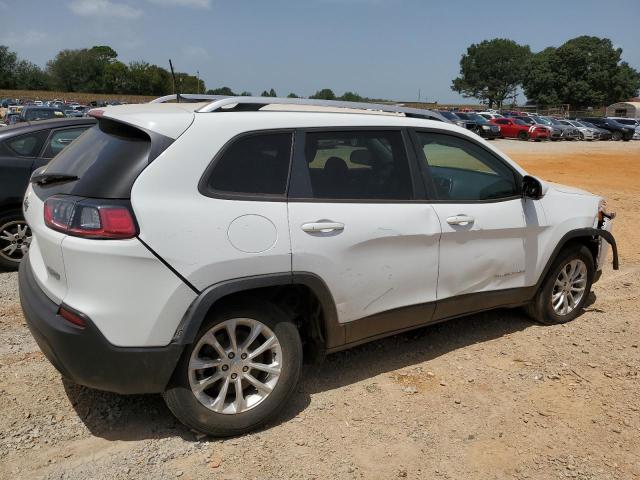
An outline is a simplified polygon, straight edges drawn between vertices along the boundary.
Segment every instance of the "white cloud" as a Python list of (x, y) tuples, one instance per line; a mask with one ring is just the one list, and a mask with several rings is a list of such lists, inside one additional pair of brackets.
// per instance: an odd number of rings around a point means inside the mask
[(189, 59), (202, 60), (211, 58), (209, 54), (205, 48), (198, 46), (189, 45), (184, 47), (182, 51), (183, 55)]
[(19, 32), (9, 31), (0, 36), (0, 43), (10, 45), (14, 45), (18, 44), (22, 46), (36, 46), (44, 44), (48, 38), (45, 33), (37, 30), (30, 29), (28, 30)]
[(161, 6), (174, 7), (183, 7), (205, 9), (209, 9), (211, 6), (211, 0), (146, 0), (153, 4)]
[(69, 6), (70, 10), (77, 15), (86, 17), (99, 18), (108, 18), (135, 19), (142, 15), (142, 10), (120, 3), (116, 3), (109, 0), (72, 0)]

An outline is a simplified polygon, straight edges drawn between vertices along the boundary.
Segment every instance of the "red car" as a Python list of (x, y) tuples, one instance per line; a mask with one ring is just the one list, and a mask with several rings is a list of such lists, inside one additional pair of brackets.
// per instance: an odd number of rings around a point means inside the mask
[(495, 124), (500, 127), (500, 133), (502, 138), (517, 138), (523, 140), (527, 140), (531, 139), (538, 141), (549, 138), (550, 134), (549, 129), (546, 127), (538, 125), (530, 125), (518, 119), (510, 118), (497, 118), (489, 120), (489, 123)]

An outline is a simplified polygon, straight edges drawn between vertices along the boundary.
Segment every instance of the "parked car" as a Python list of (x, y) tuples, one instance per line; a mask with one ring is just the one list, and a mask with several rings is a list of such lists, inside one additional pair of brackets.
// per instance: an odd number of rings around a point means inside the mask
[(612, 139), (612, 135), (610, 131), (599, 127), (589, 122), (582, 120), (583, 121), (575, 120), (582, 125), (593, 129), (597, 131), (599, 135), (599, 140), (610, 140)]
[(478, 114), (488, 120), (494, 119), (497, 118), (504, 118), (503, 115), (500, 114), (495, 112), (487, 111), (485, 112), (479, 112)]
[(19, 123), (20, 114), (18, 113), (7, 113), (4, 118), (3, 121), (7, 126), (9, 125), (13, 125), (17, 123)]
[(85, 106), (79, 105), (75, 105), (65, 109), (64, 112), (65, 116), (70, 117), (83, 117), (88, 110)]
[(31, 106), (27, 106), (22, 109), (19, 118), (19, 122), (29, 122), (34, 121), (51, 119), (58, 118), (64, 118), (65, 116), (64, 111), (60, 109), (49, 107)]
[(620, 117), (607, 117), (623, 125), (635, 128), (633, 138), (635, 140), (640, 140), (640, 121), (636, 119)]
[(577, 129), (579, 133), (579, 140), (597, 140), (600, 136), (599, 132), (595, 129), (586, 126), (581, 124), (577, 121), (573, 120), (558, 120), (563, 125), (569, 126)]
[(587, 121), (599, 127), (607, 130), (611, 132), (613, 140), (620, 141), (618, 140), (628, 141), (632, 139), (636, 129), (631, 126), (624, 125), (612, 119), (600, 117), (586, 117), (577, 119)]
[(30, 229), (25, 222), (22, 211), (22, 200), (32, 171), (44, 165), (81, 133), (96, 123), (95, 119), (70, 119), (50, 120), (31, 123), (20, 123), (0, 129), (0, 267), (6, 269), (16, 269), (27, 250), (31, 239)]
[(467, 128), (467, 124), (468, 122), (464, 120), (460, 117), (454, 112), (445, 110), (441, 110), (437, 112), (449, 121), (461, 127), (466, 128)]
[[(602, 198), (574, 188), (548, 183), (533, 177), (488, 142), (429, 111), (370, 104), (377, 112), (314, 114), (313, 107), (362, 109), (362, 104), (298, 99), (232, 97), (201, 103), (159, 103), (111, 107), (91, 112), (100, 122), (62, 152), (46, 168), (35, 170), (23, 204), (34, 240), (19, 274), (20, 296), (27, 324), (46, 357), (69, 379), (91, 387), (123, 393), (161, 392), (172, 413), (190, 428), (217, 436), (239, 435), (271, 421), (297, 387), (304, 353), (329, 353), (393, 333), (487, 309), (526, 305), (530, 316), (543, 323), (565, 323), (579, 315), (605, 260), (608, 241), (613, 247), (614, 268), (618, 267), (611, 215), (605, 211)], [(259, 110), (277, 103), (286, 104), (287, 111)]]
[(530, 125), (519, 119), (515, 118), (500, 118), (490, 120), (490, 123), (499, 125), (501, 137), (506, 138), (517, 138), (524, 141), (531, 139), (537, 141), (549, 139), (550, 135), (550, 131), (547, 127), (539, 125)]
[(492, 140), (500, 137), (500, 130), (499, 126), (492, 124), (485, 118), (473, 112), (455, 112), (458, 117), (467, 122), (465, 127), (488, 140)]

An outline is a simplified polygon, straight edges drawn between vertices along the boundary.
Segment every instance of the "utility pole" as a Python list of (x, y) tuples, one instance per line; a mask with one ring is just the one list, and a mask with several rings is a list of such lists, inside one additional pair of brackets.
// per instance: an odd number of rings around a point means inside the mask
[(199, 76), (199, 72), (197, 69), (197, 92), (195, 93), (199, 94), (199, 89), (200, 83), (199, 85), (200, 80)]
[(418, 92), (418, 102), (420, 102), (421, 98), (421, 89), (419, 89)]

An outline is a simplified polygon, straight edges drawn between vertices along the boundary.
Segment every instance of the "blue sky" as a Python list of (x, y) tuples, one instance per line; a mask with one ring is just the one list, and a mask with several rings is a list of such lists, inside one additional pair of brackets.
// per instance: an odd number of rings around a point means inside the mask
[(640, 34), (637, 21), (640, 17), (640, 2), (636, 0), (538, 0), (534, 2), (493, 0), (404, 1), (400, 0), (246, 0), (0, 0), (0, 44), (7, 45), (21, 56), (43, 66), (61, 49), (106, 44), (114, 47), (122, 61), (143, 60), (167, 67), (170, 57), (178, 70), (195, 73), (197, 69), (209, 88), (228, 85), (237, 91), (248, 90), (256, 94), (273, 87), (281, 97), (292, 91), (305, 97), (322, 88), (332, 88), (338, 95), (349, 89), (365, 96), (405, 100), (416, 99), (419, 88), (429, 101), (455, 102), (462, 98), (450, 90), (451, 80), (458, 74), (460, 57), (469, 44), (497, 37), (506, 37), (531, 46), (534, 52), (584, 34), (607, 37), (624, 49), (623, 60), (640, 70)]

